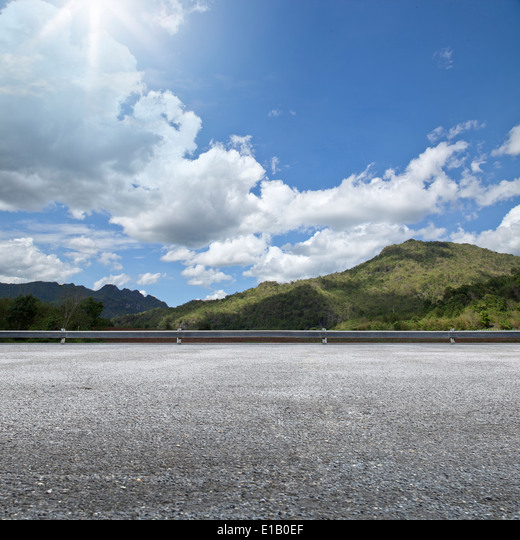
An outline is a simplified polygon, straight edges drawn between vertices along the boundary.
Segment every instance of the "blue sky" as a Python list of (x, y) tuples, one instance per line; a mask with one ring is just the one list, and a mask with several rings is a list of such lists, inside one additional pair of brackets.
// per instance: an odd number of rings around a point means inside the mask
[(0, 282), (19, 283), (39, 280), (81, 284), (94, 289), (109, 283), (149, 293), (174, 306), (195, 298), (219, 298), (270, 280), (284, 282), (345, 270), (377, 255), (383, 247), (412, 238), (470, 243), (520, 256), (520, 2), (511, 0), (14, 0), (0, 2)]

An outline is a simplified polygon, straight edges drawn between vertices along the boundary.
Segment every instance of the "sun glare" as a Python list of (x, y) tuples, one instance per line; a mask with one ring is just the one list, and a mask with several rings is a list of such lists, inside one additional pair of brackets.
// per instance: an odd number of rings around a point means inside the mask
[(92, 67), (96, 67), (99, 57), (99, 44), (101, 29), (101, 16), (103, 7), (103, 3), (99, 0), (90, 0), (81, 3), (86, 4), (88, 12), (88, 25), (89, 29), (88, 40), (88, 64)]
[(90, 68), (95, 69), (99, 66), (99, 62), (101, 51), (101, 42), (105, 33), (117, 39), (121, 37), (123, 42), (130, 46), (131, 42), (136, 43), (148, 50), (154, 50), (156, 41), (149, 27), (149, 22), (139, 3), (129, 0), (69, 0), (64, 2), (60, 2), (61, 6), (57, 10), (56, 14), (48, 21), (35, 38), (38, 39), (59, 31), (63, 27), (74, 21), (80, 22), (84, 29), (86, 37), (86, 49), (87, 61)]
[(76, 19), (82, 22), (86, 27), (88, 39), (88, 61), (90, 66), (93, 67), (97, 64), (99, 52), (99, 43), (103, 32), (115, 21), (119, 21), (123, 23), (125, 27), (131, 27), (132, 16), (128, 12), (128, 2), (123, 2), (120, 0), (70, 0), (63, 5), (54, 18), (47, 23), (40, 33), (40, 37), (54, 32), (72, 19)]
[(115, 22), (122, 27), (131, 35), (133, 39), (143, 43), (149, 41), (146, 37), (134, 4), (129, 0), (71, 0), (73, 15), (77, 15), (83, 19), (88, 26), (89, 40), (89, 63), (92, 67), (96, 66), (99, 56), (99, 42), (104, 31), (112, 32)]

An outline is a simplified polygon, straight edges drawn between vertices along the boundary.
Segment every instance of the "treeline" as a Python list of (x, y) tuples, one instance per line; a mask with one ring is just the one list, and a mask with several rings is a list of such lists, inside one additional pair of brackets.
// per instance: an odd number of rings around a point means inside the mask
[(440, 320), (453, 320), (453, 326), (459, 329), (489, 328), (506, 329), (516, 329), (520, 327), (520, 270), (515, 270), (509, 275), (505, 275), (492, 278), (483, 282), (470, 285), (466, 285), (455, 288), (447, 287), (441, 300), (434, 304), (428, 306), (428, 318)]
[(455, 287), (447, 287), (441, 298), (436, 301), (426, 300), (423, 304), (415, 313), (403, 312), (398, 309), (393, 312), (388, 312), (383, 316), (368, 318), (350, 322), (348, 329), (369, 330), (444, 330), (452, 328), (459, 330), (484, 330), (488, 329), (505, 330), (520, 329), (520, 270), (514, 270), (511, 274), (491, 278), (483, 282)]
[(60, 330), (64, 328), (68, 330), (90, 330), (110, 326), (111, 320), (100, 317), (104, 307), (102, 302), (89, 297), (80, 299), (76, 296), (65, 297), (58, 305), (42, 301), (31, 294), (19, 296), (15, 298), (0, 298), (0, 330)]
[[(303, 330), (326, 327), (331, 328), (337, 323), (337, 317), (334, 308), (324, 295), (309, 285), (303, 284), (289, 290), (284, 290), (272, 296), (256, 297), (254, 301), (240, 303), (241, 293), (234, 295), (235, 303), (231, 304), (226, 299), (209, 302), (193, 303), (193, 311), (185, 312), (178, 310), (167, 311), (157, 324), (160, 329), (174, 329), (180, 327), (188, 329), (213, 330), (219, 329), (230, 330), (251, 330), (272, 329), (287, 330), (298, 329)], [(264, 284), (264, 288), (271, 285)]]
[[(165, 329), (178, 328), (212, 330), (251, 329), (304, 329), (321, 328), (351, 330), (443, 330), (454, 328), (459, 330), (496, 329), (520, 329), (520, 271), (516, 270), (511, 273), (469, 285), (457, 287), (447, 287), (437, 300), (423, 299), (414, 291), (398, 294), (394, 292), (364, 293), (355, 301), (342, 298), (334, 298), (324, 290), (304, 285), (297, 286), (290, 290), (282, 289), (279, 293), (240, 304), (239, 293), (233, 298), (210, 302), (197, 302), (181, 308), (151, 312), (147, 326)], [(139, 316), (130, 321), (125, 321), (128, 326), (139, 327)]]

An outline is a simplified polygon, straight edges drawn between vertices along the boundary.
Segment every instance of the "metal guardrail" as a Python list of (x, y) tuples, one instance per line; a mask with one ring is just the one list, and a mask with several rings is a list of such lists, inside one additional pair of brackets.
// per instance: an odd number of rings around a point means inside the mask
[(179, 344), (185, 339), (193, 339), (202, 340), (207, 339), (228, 340), (239, 339), (254, 340), (259, 338), (264, 339), (280, 339), (303, 340), (316, 339), (326, 343), (330, 339), (346, 340), (417, 341), (429, 341), (433, 340), (454, 342), (458, 340), (520, 340), (520, 331), (458, 331), (454, 330), (444, 331), (353, 331), (317, 330), (215, 330), (120, 330), (98, 331), (20, 331), (8, 330), (0, 331), (0, 339), (57, 339), (64, 343), (67, 339), (98, 340), (154, 339), (152, 340), (176, 339)]

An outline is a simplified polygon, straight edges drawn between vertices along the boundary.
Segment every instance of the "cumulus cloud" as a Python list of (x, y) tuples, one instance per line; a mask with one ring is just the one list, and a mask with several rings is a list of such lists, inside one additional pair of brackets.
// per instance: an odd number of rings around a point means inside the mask
[[(110, 231), (95, 229), (82, 224), (44, 224), (32, 221), (27, 228), (35, 244), (48, 246), (54, 250), (60, 249), (64, 251), (64, 255), (72, 261), (75, 266), (81, 265), (85, 269), (94, 258), (104, 265), (111, 266), (113, 270), (120, 270), (122, 265), (118, 262), (122, 259), (115, 251), (126, 250), (137, 246), (136, 241), (121, 234), (117, 231)], [(4, 235), (9, 234), (4, 230)]]
[(520, 125), (517, 125), (510, 130), (508, 139), (504, 142), (505, 143), (491, 154), (495, 156), (506, 155), (511, 155), (513, 156), (520, 155)]
[(213, 293), (209, 295), (206, 296), (204, 300), (208, 301), (212, 300), (216, 300), (225, 298), (227, 295), (227, 293), (223, 290), (218, 290)]
[(282, 247), (270, 246), (264, 253), (260, 260), (245, 272), (246, 276), (255, 277), (259, 281), (269, 281), (286, 282), (346, 270), (374, 256), (384, 247), (389, 244), (402, 242), (410, 238), (413, 234), (409, 228), (403, 225), (385, 224), (365, 224), (354, 227), (347, 231), (337, 231), (330, 229), (325, 229), (318, 231), (307, 240), (293, 245), (287, 245)]
[(491, 206), (498, 202), (511, 199), (520, 196), (520, 177), (511, 181), (503, 180), (497, 184), (484, 186), (478, 178), (470, 175), (463, 179), (460, 184), (460, 197), (474, 200), (478, 206), (483, 207)]
[(182, 271), (182, 275), (187, 278), (189, 284), (204, 287), (210, 287), (212, 284), (233, 279), (232, 276), (225, 274), (225, 273), (212, 268), (207, 268), (203, 265), (198, 264), (191, 266)]
[(122, 287), (131, 281), (131, 277), (124, 273), (117, 275), (112, 275), (104, 277), (94, 283), (92, 289), (96, 291), (100, 289), (107, 284), (114, 285), (121, 288)]
[(124, 267), (119, 263), (122, 257), (114, 253), (108, 252), (102, 252), (98, 259), (100, 263), (106, 266), (111, 266), (113, 270), (120, 270)]
[(192, 251), (185, 247), (180, 246), (176, 246), (167, 250), (167, 251), (161, 258), (162, 261), (169, 262), (178, 262), (188, 260), (190, 260), (193, 255)]
[(238, 266), (249, 266), (257, 262), (265, 253), (268, 247), (269, 237), (265, 235), (258, 236), (254, 235), (247, 235), (221, 241), (216, 241), (211, 243), (206, 251), (199, 253), (193, 254), (187, 259), (194, 263), (215, 267)]
[(80, 268), (71, 265), (63, 262), (57, 256), (52, 254), (48, 255), (41, 251), (34, 243), (33, 238), (18, 238), (5, 241), (0, 241), (0, 282), (9, 283), (22, 283), (34, 281), (56, 281), (63, 283), (72, 276), (80, 272)]
[(281, 181), (261, 181), (261, 195), (257, 200), (257, 210), (249, 214), (243, 225), (244, 229), (262, 230), (274, 234), (306, 227), (343, 229), (364, 223), (412, 223), (420, 221), (430, 214), (439, 212), (444, 204), (457, 199), (458, 184), (447, 176), (444, 168), (454, 156), (467, 148), (467, 143), (459, 141), (453, 144), (442, 142), (435, 147), (428, 148), (419, 157), (412, 160), (403, 173), (397, 174), (392, 170), (388, 170), (383, 177), (372, 176), (366, 172), (359, 175), (353, 175), (343, 180), (339, 186), (324, 190), (312, 190), (301, 192), (295, 188), (290, 187)]
[(140, 274), (137, 283), (140, 285), (145, 285), (154, 284), (158, 282), (162, 277), (165, 277), (165, 275), (161, 273), (146, 273), (144, 274)]
[(0, 79), (0, 191), (1, 209), (8, 210), (22, 209), (37, 210), (52, 201), (61, 201), (77, 212), (89, 211), (99, 207), (100, 195), (108, 191), (111, 195), (124, 187), (128, 174), (134, 172), (152, 150), (156, 135), (148, 131), (136, 129), (127, 119), (118, 119), (122, 105), (129, 95), (143, 91), (142, 81), (134, 58), (128, 49), (106, 34), (99, 36), (99, 63), (94, 67), (89, 60), (89, 29), (70, 17), (64, 17), (60, 25), (53, 27), (53, 23), (60, 15), (59, 9), (45, 2), (34, 0), (11, 2), (0, 14), (0, 57), (2, 64)]
[(212, 241), (235, 233), (249, 215), (257, 210), (257, 198), (250, 192), (264, 174), (264, 170), (252, 156), (242, 154), (235, 149), (227, 149), (220, 145), (216, 145), (208, 151), (193, 159), (183, 159), (173, 163), (168, 159), (156, 161), (140, 175), (140, 186), (127, 201), (127, 205), (113, 212), (112, 222), (122, 226), (128, 235), (144, 241), (181, 244), (194, 247), (198, 247)]
[(490, 229), (479, 233), (469, 232), (460, 229), (456, 232), (452, 234), (452, 240), (461, 243), (470, 243), (495, 251), (517, 255), (520, 255), (520, 205), (510, 210), (496, 229)]

